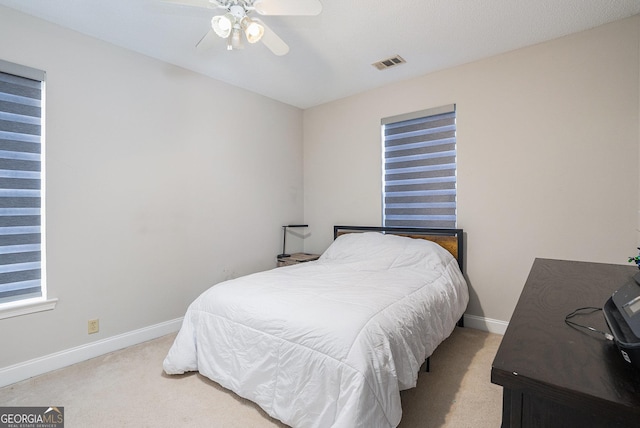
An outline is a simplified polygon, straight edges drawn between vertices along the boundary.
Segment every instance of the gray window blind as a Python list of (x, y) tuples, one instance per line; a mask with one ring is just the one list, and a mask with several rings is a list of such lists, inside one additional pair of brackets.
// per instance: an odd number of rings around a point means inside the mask
[(383, 119), (382, 124), (384, 150), (383, 169), (383, 226), (410, 227), (456, 228), (456, 125), (455, 104), (439, 108)]
[(0, 60), (0, 303), (42, 296), (41, 272), (42, 268), (41, 210), (42, 130), (43, 88), (46, 73)]

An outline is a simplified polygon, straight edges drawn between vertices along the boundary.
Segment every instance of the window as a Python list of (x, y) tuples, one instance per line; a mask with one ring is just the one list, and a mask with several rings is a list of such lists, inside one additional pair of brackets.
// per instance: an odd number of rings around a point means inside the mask
[(44, 299), (46, 294), (43, 279), (42, 187), (43, 103), (45, 72), (0, 60), (0, 304), (36, 298)]
[(383, 225), (397, 227), (456, 228), (456, 124), (455, 105), (443, 107), (382, 119), (383, 151)]

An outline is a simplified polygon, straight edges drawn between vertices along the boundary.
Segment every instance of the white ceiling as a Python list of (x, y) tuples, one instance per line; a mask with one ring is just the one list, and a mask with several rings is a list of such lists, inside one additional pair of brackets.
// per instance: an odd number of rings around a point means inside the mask
[[(209, 29), (210, 18), (220, 12), (164, 3), (159, 0), (0, 0), (0, 5), (10, 7), (128, 49), (177, 65), (301, 108), (307, 108), (397, 81), (403, 80), (570, 34), (640, 13), (640, 0), (320, 0), (324, 8), (319, 16), (262, 16), (262, 20), (291, 47), (286, 56), (275, 56), (263, 44), (247, 45), (244, 50), (227, 51), (224, 40), (206, 52), (196, 50), (195, 45)], [(395, 55), (401, 55), (408, 63), (379, 72), (370, 64)]]

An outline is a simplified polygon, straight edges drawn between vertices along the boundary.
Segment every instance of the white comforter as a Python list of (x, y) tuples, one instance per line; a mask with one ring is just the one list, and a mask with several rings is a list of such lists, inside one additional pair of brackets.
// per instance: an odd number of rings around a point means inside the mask
[(164, 371), (170, 375), (196, 371), (259, 405), (270, 415), (294, 427), (396, 427), (401, 419), (400, 390), (414, 387), (421, 364), (452, 331), (465, 310), (468, 300), (467, 286), (454, 258), (445, 250), (431, 242), (375, 233), (358, 233), (339, 236), (318, 261), (289, 266), (230, 280), (211, 287), (191, 304), (184, 318), (182, 327), (164, 362)]

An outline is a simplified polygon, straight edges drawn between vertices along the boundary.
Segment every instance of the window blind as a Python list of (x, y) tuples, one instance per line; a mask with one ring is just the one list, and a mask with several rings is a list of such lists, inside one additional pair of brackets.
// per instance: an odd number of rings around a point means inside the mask
[(41, 230), (42, 208), (41, 174), (42, 170), (42, 120), (44, 72), (10, 63), (0, 60), (0, 303), (17, 300), (42, 296), (42, 234)]
[(382, 120), (383, 136), (383, 222), (384, 226), (411, 227), (456, 228), (456, 122), (455, 105), (443, 107), (385, 119)]

